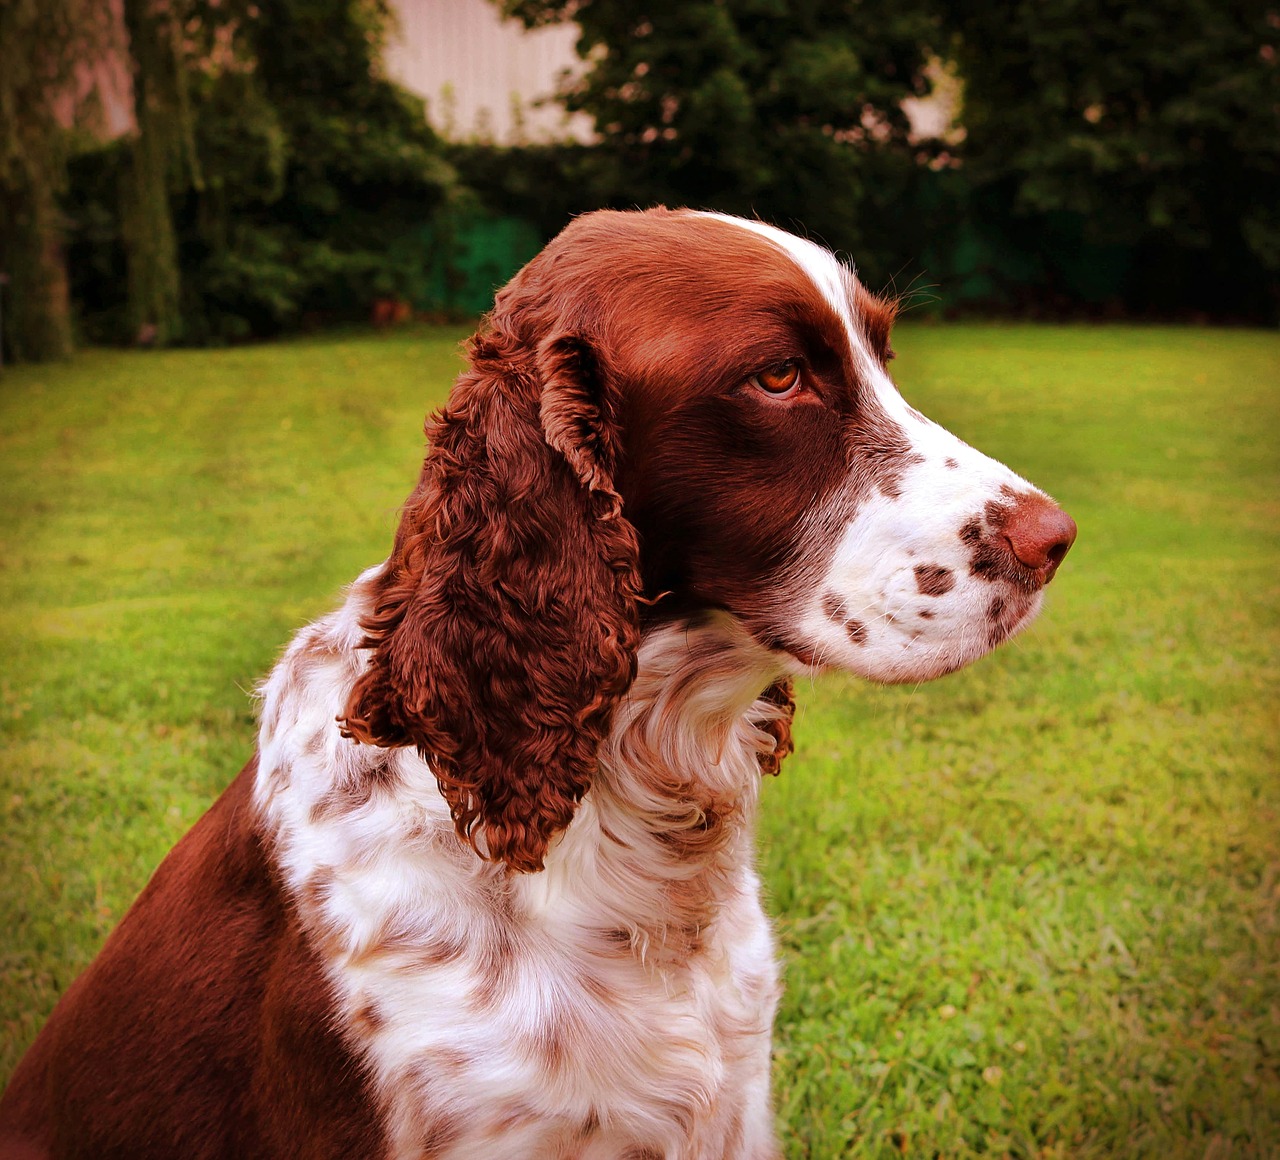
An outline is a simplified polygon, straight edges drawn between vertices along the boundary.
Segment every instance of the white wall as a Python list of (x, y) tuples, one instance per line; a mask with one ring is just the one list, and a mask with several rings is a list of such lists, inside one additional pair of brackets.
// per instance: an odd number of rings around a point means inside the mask
[(508, 144), (518, 140), (591, 139), (591, 120), (581, 115), (569, 120), (560, 105), (534, 106), (538, 98), (553, 94), (560, 72), (580, 66), (574, 48), (578, 28), (571, 23), (526, 32), (518, 21), (501, 19), (497, 6), (489, 0), (392, 0), (399, 23), (386, 45), (385, 66), (390, 77), (428, 101), (428, 118), (437, 130), (454, 140), (479, 138)]

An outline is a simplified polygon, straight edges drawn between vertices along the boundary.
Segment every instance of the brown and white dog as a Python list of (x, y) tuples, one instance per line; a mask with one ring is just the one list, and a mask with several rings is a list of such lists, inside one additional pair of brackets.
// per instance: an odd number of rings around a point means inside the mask
[(15, 1075), (0, 1108), (11, 1155), (71, 1157), (321, 1157), (718, 1160), (777, 1156), (769, 1092), (770, 1031), (780, 984), (752, 852), (758, 785), (790, 749), (791, 677), (835, 665), (881, 682), (921, 681), (961, 668), (1027, 624), (1075, 535), (1074, 523), (1042, 492), (916, 413), (897, 393), (887, 370), (892, 309), (822, 248), (762, 224), (707, 213), (655, 211), (589, 214), (572, 224), (500, 292), (446, 408), (429, 423), (430, 449), (387, 560), (357, 579), (340, 610), (300, 632), (263, 688), (258, 755), (162, 865), (94, 963), (69, 989)]

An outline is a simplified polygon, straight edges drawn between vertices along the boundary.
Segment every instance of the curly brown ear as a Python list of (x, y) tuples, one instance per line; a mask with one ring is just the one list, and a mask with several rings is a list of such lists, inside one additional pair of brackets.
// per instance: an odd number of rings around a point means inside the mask
[(780, 713), (758, 723), (759, 728), (774, 738), (773, 752), (762, 752), (757, 759), (763, 774), (776, 775), (780, 772), (782, 761), (793, 752), (792, 727), (796, 707), (791, 680), (781, 680), (769, 686), (761, 696), (763, 700), (779, 707)]
[(391, 557), (378, 580), (373, 609), (363, 625), (372, 659), (352, 690), (344, 716), (344, 734), (379, 746), (415, 745), (432, 767), (459, 831), (481, 854), (523, 871), (541, 870), (549, 839), (568, 824), (594, 773), (598, 744), (608, 729), (613, 707), (635, 676), (640, 588), (637, 541), (613, 484), (618, 452), (615, 413), (585, 343), (568, 335), (543, 343), (534, 355), (499, 334), (472, 339), (472, 369), (457, 382), (447, 406), (428, 424), (429, 449), (417, 487), (405, 505)]

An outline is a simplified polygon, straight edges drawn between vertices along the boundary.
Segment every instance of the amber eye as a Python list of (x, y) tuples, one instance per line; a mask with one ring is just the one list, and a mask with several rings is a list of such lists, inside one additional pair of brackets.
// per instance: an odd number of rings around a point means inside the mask
[(800, 368), (798, 362), (788, 361), (752, 376), (748, 381), (769, 395), (777, 397), (787, 396), (799, 387), (800, 379)]

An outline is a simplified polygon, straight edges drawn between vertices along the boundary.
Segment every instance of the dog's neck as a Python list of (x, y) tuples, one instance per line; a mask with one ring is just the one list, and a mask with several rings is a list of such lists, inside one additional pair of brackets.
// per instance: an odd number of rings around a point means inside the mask
[[(595, 779), (570, 826), (552, 843), (543, 872), (522, 875), (481, 859), (458, 838), (429, 768), (412, 749), (385, 750), (344, 740), (335, 723), (362, 663), (359, 628), (373, 572), (353, 584), (344, 607), (301, 632), (264, 686), (257, 802), (288, 883), (298, 897), (315, 899), (316, 919), (353, 954), (366, 955), (385, 935), (373, 911), (411, 913), (458, 889), (461, 901), (557, 929), (567, 915), (589, 923), (650, 962), (686, 955), (703, 943), (707, 929), (736, 897), (755, 893), (753, 834), (762, 755), (772, 751), (775, 739), (759, 725), (784, 712), (760, 693), (783, 673), (778, 657), (755, 642), (737, 621), (723, 613), (649, 630), (639, 651), (637, 679), (617, 707)], [(373, 865), (389, 894), (369, 911), (319, 903), (341, 889), (344, 878)], [(318, 850), (343, 853), (337, 865), (320, 866), (313, 854)]]
[(598, 773), (573, 822), (550, 850), (544, 872), (517, 880), (515, 890), (533, 910), (550, 906), (586, 888), (593, 891), (593, 909), (600, 919), (625, 932), (643, 956), (688, 956), (725, 901), (745, 891), (754, 893), (754, 829), (762, 755), (772, 753), (775, 738), (760, 726), (785, 711), (760, 696), (783, 672), (776, 656), (755, 643), (736, 620), (719, 614), (694, 624), (674, 623), (648, 633), (641, 647), (636, 681), (616, 709), (611, 731), (601, 748)]

